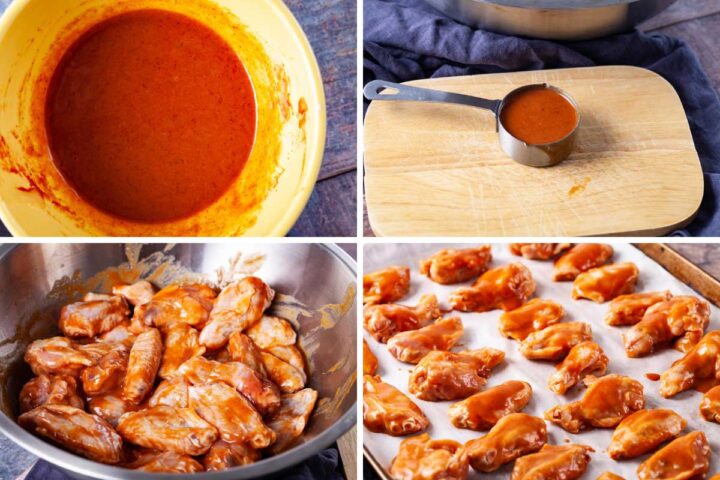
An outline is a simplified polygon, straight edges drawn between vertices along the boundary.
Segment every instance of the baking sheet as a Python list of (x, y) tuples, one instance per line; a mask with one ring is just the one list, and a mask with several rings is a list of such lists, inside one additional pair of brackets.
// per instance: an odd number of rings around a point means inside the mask
[[(601, 346), (609, 358), (608, 373), (617, 373), (629, 376), (641, 382), (645, 389), (646, 408), (672, 408), (688, 421), (685, 433), (695, 430), (704, 431), (712, 447), (711, 474), (720, 470), (720, 425), (704, 421), (698, 409), (702, 394), (695, 391), (687, 391), (666, 400), (659, 395), (659, 382), (646, 379), (645, 373), (661, 373), (683, 354), (672, 349), (666, 349), (640, 359), (628, 359), (622, 346), (621, 333), (629, 327), (610, 327), (602, 321), (609, 304), (596, 304), (586, 300), (574, 301), (571, 296), (572, 282), (555, 282), (551, 280), (552, 262), (532, 261), (510, 254), (507, 244), (493, 246), (492, 268), (512, 262), (522, 262), (530, 269), (537, 284), (536, 297), (554, 299), (565, 307), (566, 315), (563, 321), (583, 321), (592, 325), (594, 341)], [(512, 379), (528, 381), (533, 387), (533, 398), (523, 411), (541, 417), (550, 407), (580, 399), (585, 387), (576, 387), (564, 396), (556, 395), (547, 388), (547, 379), (554, 370), (554, 363), (527, 360), (519, 353), (519, 344), (513, 340), (502, 337), (498, 331), (500, 310), (483, 313), (450, 313), (462, 317), (465, 331), (461, 343), (452, 350), (475, 349), (488, 345), (506, 352), (505, 362), (493, 371), (486, 388)], [(447, 301), (451, 292), (464, 284), (445, 286), (434, 283), (418, 272), (418, 261), (443, 248), (460, 248), (474, 245), (446, 244), (366, 244), (364, 248), (364, 272), (370, 272), (393, 264), (410, 266), (411, 270), (411, 291), (400, 303), (415, 304), (422, 293), (436, 293), (442, 308), (449, 308)], [(434, 439), (449, 438), (463, 443), (487, 433), (455, 428), (449, 421), (447, 410), (453, 402), (429, 402), (418, 399), (408, 392), (407, 381), (413, 366), (397, 361), (388, 352), (386, 346), (374, 340), (367, 332), (363, 331), (364, 337), (379, 360), (378, 374), (409, 396), (424, 412), (431, 422), (427, 432)], [(649, 454), (636, 459), (617, 462), (609, 458), (606, 450), (612, 434), (611, 429), (571, 434), (546, 421), (548, 425), (548, 443), (561, 445), (569, 442), (588, 445), (596, 449), (584, 478), (593, 479), (606, 470), (628, 478), (636, 478), (636, 468)], [(669, 289), (675, 295), (696, 293), (630, 244), (613, 244), (615, 251), (613, 262), (633, 261), (641, 271), (636, 292)], [(387, 470), (404, 437), (397, 438), (364, 430), (364, 445), (372, 456)], [(510, 463), (492, 474), (482, 474), (483, 478), (509, 478), (514, 464)], [(720, 329), (720, 316), (717, 308), (711, 304), (711, 318), (708, 330)], [(480, 479), (481, 474), (471, 468), (469, 479)]]

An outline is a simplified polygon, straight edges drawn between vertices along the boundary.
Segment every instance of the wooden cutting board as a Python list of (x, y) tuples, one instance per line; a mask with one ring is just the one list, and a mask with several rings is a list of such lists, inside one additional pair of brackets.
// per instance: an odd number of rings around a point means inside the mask
[(498, 143), (494, 117), (490, 112), (461, 106), (407, 102), (372, 102), (365, 118), (365, 192), (370, 223), (377, 236), (518, 236), (663, 235), (689, 222), (698, 210), (703, 194), (703, 179), (699, 160), (680, 99), (668, 81), (648, 70), (634, 67), (612, 66), (467, 76), (407, 82), (412, 85), (491, 98), (501, 98), (518, 85), (547, 82), (567, 91), (579, 105), (581, 121), (574, 153), (558, 166), (542, 169), (519, 165), (503, 154)]

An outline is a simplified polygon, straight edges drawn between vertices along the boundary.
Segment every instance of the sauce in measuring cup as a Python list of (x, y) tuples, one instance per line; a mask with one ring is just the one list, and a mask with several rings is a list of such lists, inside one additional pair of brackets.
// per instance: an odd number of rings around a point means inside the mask
[(504, 105), (500, 113), (500, 121), (505, 128), (512, 136), (529, 144), (538, 145), (556, 142), (567, 136), (578, 126), (578, 114), (576, 109), (565, 96), (551, 88), (532, 88), (519, 91), (510, 97)]

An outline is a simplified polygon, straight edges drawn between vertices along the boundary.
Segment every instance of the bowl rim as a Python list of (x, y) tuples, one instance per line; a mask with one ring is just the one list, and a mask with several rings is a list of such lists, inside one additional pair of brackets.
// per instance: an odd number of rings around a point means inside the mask
[[(325, 449), (353, 427), (356, 423), (357, 407), (357, 393), (356, 400), (335, 423), (308, 442), (304, 443), (278, 455), (264, 459), (252, 464), (223, 471), (188, 474), (166, 474), (135, 471), (116, 466), (102, 464), (68, 452), (28, 432), (2, 412), (0, 412), (0, 431), (17, 445), (54, 466), (66, 472), (100, 480), (140, 480), (187, 479), (236, 480), (258, 478), (271, 475), (293, 466)], [(357, 277), (357, 262), (336, 244), (316, 243), (307, 243), (326, 250), (345, 266), (353, 276)], [(0, 262), (17, 247), (29, 243), (0, 244)], [(357, 392), (357, 381), (353, 391)]]
[[(323, 162), (327, 139), (327, 104), (323, 78), (317, 57), (302, 27), (288, 6), (281, 0), (266, 0), (271, 8), (275, 9), (280, 17), (287, 21), (291, 28), (287, 35), (298, 38), (298, 45), (305, 59), (306, 66), (310, 69), (311, 76), (310, 83), (319, 103), (317, 124), (316, 141), (310, 142), (309, 137), (305, 147), (315, 144), (314, 152), (306, 157), (306, 174), (300, 177), (300, 181), (296, 186), (296, 195), (266, 232), (252, 232), (251, 237), (270, 236), (284, 237), (293, 227), (305, 209), (315, 188)], [(7, 203), (0, 197), (0, 219), (12, 236), (23, 237), (69, 236), (58, 232), (54, 234), (30, 235), (20, 219), (16, 219), (9, 209)], [(0, 17), (0, 40), (6, 36), (8, 30), (21, 12), (32, 0), (12, 0)], [(79, 236), (103, 236), (83, 232)], [(258, 213), (261, 215), (265, 204)], [(152, 223), (147, 229), (152, 231)]]

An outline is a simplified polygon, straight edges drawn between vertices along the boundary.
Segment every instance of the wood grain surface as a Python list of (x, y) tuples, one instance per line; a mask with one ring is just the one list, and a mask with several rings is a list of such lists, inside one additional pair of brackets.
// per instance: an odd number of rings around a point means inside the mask
[(443, 104), (373, 101), (365, 118), (365, 189), (370, 221), (376, 234), (392, 236), (494, 236), (654, 235), (663, 234), (686, 223), (694, 215), (702, 197), (703, 184), (699, 161), (680, 99), (669, 83), (651, 71), (633, 67), (615, 66), (493, 74), (415, 81), (412, 85), (490, 98), (503, 98), (510, 90), (523, 85), (546, 82), (566, 90), (579, 104), (581, 121), (574, 153), (565, 162), (550, 168), (532, 168), (511, 161), (499, 147), (493, 114), (483, 110)]

